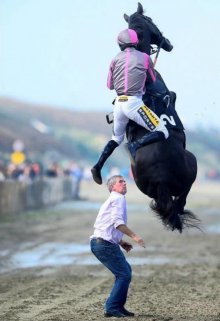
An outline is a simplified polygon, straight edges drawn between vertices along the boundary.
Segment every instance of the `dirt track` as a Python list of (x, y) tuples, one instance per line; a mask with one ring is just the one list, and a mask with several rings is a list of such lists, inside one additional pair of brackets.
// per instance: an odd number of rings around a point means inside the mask
[[(74, 209), (68, 204), (44, 211), (25, 213), (12, 217), (3, 218), (0, 222), (0, 321), (70, 321), (103, 320), (103, 304), (110, 290), (113, 280), (109, 272), (103, 267), (95, 264), (95, 260), (89, 251), (88, 240), (92, 232), (92, 226), (97, 213), (97, 205), (109, 194), (100, 187), (84, 183), (82, 187), (82, 196), (87, 198), (92, 203), (78, 202)], [(136, 313), (134, 320), (161, 321), (220, 321), (220, 252), (219, 245), (220, 223), (220, 209), (219, 186), (197, 185), (193, 188), (188, 201), (188, 207), (198, 214), (203, 223), (204, 233), (194, 230), (185, 231), (182, 235), (165, 230), (161, 224), (148, 209), (148, 200), (132, 185), (128, 185), (129, 226), (143, 237), (146, 242), (146, 249), (142, 250), (136, 246), (128, 256), (133, 269), (133, 278), (129, 293), (127, 307)], [(81, 245), (85, 251), (74, 255), (67, 251), (64, 255), (66, 245)], [(41, 267), (35, 256), (37, 249), (43, 251), (40, 258), (44, 263)], [(55, 261), (50, 261), (61, 244), (63, 249)], [(32, 264), (29, 268), (25, 267), (27, 257), (23, 253), (29, 253), (28, 259)], [(64, 264), (66, 260), (73, 263)]]

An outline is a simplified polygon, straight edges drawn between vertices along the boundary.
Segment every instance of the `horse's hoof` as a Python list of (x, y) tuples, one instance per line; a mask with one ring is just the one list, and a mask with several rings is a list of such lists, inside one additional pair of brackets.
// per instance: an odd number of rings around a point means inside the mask
[(100, 171), (98, 171), (94, 166), (91, 170), (92, 176), (93, 176), (93, 180), (98, 184), (101, 185), (102, 183), (102, 179)]

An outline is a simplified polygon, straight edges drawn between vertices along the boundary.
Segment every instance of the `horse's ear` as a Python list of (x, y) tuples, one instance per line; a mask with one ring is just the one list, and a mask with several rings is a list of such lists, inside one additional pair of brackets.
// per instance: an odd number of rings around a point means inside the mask
[(124, 14), (124, 18), (127, 23), (129, 22), (129, 16), (126, 14)]
[(142, 15), (144, 11), (143, 8), (142, 4), (138, 2), (138, 4), (137, 13)]

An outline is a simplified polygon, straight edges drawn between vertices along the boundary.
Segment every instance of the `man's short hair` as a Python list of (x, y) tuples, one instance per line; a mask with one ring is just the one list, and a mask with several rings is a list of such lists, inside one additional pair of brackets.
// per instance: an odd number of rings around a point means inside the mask
[(108, 179), (107, 184), (107, 185), (109, 192), (111, 192), (114, 185), (116, 184), (117, 178), (120, 178), (124, 176), (121, 175), (114, 175)]

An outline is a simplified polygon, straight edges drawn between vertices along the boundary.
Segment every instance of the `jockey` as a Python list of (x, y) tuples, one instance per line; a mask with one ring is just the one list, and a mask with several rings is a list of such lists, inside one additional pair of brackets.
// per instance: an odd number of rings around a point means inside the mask
[(137, 33), (131, 29), (125, 29), (119, 33), (117, 40), (121, 51), (112, 61), (109, 70), (107, 85), (110, 90), (115, 89), (117, 96), (115, 100), (113, 115), (114, 118), (112, 139), (106, 145), (96, 165), (91, 170), (94, 181), (98, 184), (102, 184), (101, 170), (107, 158), (111, 155), (115, 148), (121, 144), (124, 139), (127, 124), (130, 119), (150, 131), (138, 140), (132, 143), (128, 143), (127, 147), (133, 158), (135, 157), (136, 150), (141, 147), (154, 142), (167, 139), (169, 135), (168, 130), (155, 113), (143, 104), (142, 96), (145, 92), (145, 83), (147, 78), (149, 82), (155, 82), (156, 79), (151, 58), (145, 53), (140, 52), (136, 48), (138, 41)]

